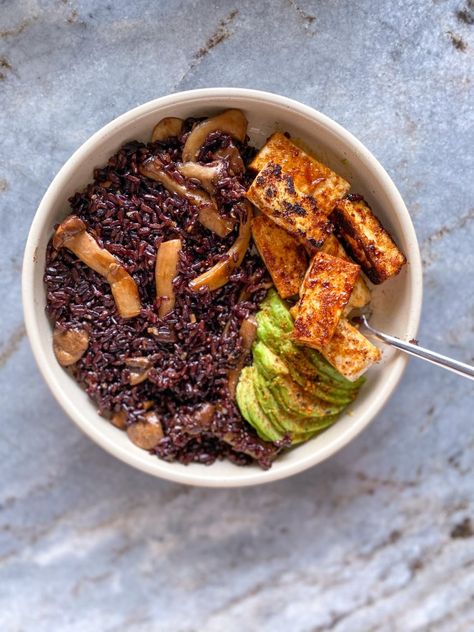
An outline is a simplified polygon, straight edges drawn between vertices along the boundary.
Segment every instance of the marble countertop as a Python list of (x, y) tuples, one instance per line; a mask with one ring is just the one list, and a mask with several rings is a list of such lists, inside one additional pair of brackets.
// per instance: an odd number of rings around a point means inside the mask
[(330, 2), (303, 0), (138, 1), (5, 0), (0, 10), (0, 171), (2, 324), (0, 338), (0, 628), (2, 632), (157, 631), (173, 632), (270, 630), (274, 632), (467, 631), (474, 630), (474, 392), (472, 383), (426, 365), (412, 361), (392, 401), (365, 433), (327, 463), (288, 480), (257, 488), (237, 490), (193, 489), (150, 478), (113, 459), (83, 436), (58, 407), (36, 369), (24, 331), (20, 301), (20, 265), (27, 231), (42, 194), (66, 158), (100, 126), (137, 104), (177, 90), (214, 85), (245, 86), (279, 92), (318, 108), (347, 127), (373, 151), (395, 180), (411, 212), (423, 253), (425, 294), (420, 340), (467, 362), (474, 362), (474, 191), (473, 166), (474, 120), (474, 3), (464, 0), (334, 0)]

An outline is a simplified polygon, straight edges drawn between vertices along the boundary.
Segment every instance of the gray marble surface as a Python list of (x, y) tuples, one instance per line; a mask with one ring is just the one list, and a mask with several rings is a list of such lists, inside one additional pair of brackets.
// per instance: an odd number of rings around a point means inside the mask
[(156, 630), (169, 632), (270, 630), (274, 632), (474, 631), (474, 393), (472, 383), (412, 361), (395, 396), (370, 429), (330, 461), (297, 477), (268, 486), (233, 491), (194, 489), (152, 479), (114, 460), (84, 437), (59, 409), (36, 370), (24, 331), (20, 301), (20, 266), (27, 230), (42, 194), (62, 163), (89, 135), (117, 115), (142, 102), (181, 89), (216, 85), (245, 86), (279, 92), (314, 106), (349, 128), (375, 153), (395, 180), (412, 214), (423, 253), (425, 294), (420, 340), (465, 361), (474, 362), (474, 255), (473, 102), (474, 3), (463, 0), (307, 0), (135, 1), (3, 0), (0, 4), (0, 194), (1, 219), (0, 282), (2, 300), (0, 352), (0, 629), (4, 632)]

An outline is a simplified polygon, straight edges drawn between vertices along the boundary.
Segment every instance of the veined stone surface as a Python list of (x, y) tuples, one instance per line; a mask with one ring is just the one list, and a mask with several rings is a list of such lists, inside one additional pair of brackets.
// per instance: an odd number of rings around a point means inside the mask
[(209, 86), (244, 86), (282, 93), (315, 107), (347, 127), (372, 150), (396, 182), (413, 217), (424, 259), (425, 296), (420, 338), (427, 346), (474, 363), (474, 89), (474, 4), (468, 0), (331, 0), (112, 1), (6, 0), (0, 6), (0, 171), (2, 324), (0, 342), (0, 629), (4, 632), (160, 631), (181, 632), (261, 631), (282, 632), (457, 632), (474, 630), (474, 392), (472, 383), (413, 360), (389, 405), (359, 438), (329, 461), (294, 478), (263, 487), (232, 490), (193, 489), (153, 479), (117, 461), (90, 442), (64, 415), (41, 379), (25, 339), (20, 302), (20, 266), (27, 231), (39, 201), (55, 173), (77, 147), (104, 124), (133, 106), (177, 90)]

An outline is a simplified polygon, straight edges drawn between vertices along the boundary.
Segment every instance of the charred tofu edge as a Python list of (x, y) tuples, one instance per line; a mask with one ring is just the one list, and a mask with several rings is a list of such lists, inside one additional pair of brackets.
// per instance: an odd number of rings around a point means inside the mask
[[(345, 311), (349, 312), (352, 309), (361, 308), (368, 304), (371, 299), (371, 292), (361, 273), (357, 280)], [(334, 235), (329, 235), (321, 248), (321, 251), (336, 257), (351, 261), (350, 257), (346, 253), (343, 246)]]
[(370, 342), (357, 328), (344, 318), (340, 318), (335, 333), (331, 339), (320, 351), (323, 356), (336, 370), (349, 380), (354, 381), (360, 377), (371, 366), (380, 361), (382, 354), (381, 350)]
[(280, 296), (284, 299), (298, 294), (307, 269), (307, 257), (303, 246), (291, 235), (266, 216), (260, 215), (253, 218), (252, 223), (252, 235), (257, 249), (269, 273)]
[(339, 320), (349, 300), (360, 272), (359, 266), (349, 261), (319, 251), (313, 258), (303, 281), (300, 292), (300, 299), (298, 303), (297, 314), (292, 335), (293, 341), (318, 349), (327, 344), (334, 334)]
[(306, 152), (280, 132), (276, 132), (270, 137), (249, 166), (257, 171), (262, 171), (269, 162), (279, 165), (287, 175), (293, 179), (294, 186), (300, 194), (312, 196), (316, 200), (318, 207), (325, 215), (329, 215), (337, 201), (341, 199), (349, 192), (350, 184), (341, 176)]
[(258, 174), (246, 192), (247, 199), (252, 203), (263, 213), (277, 224), (303, 243), (307, 241), (312, 245), (318, 247), (323, 244), (331, 229), (326, 214), (319, 210), (317, 203), (313, 197), (299, 193), (295, 188), (292, 177), (286, 174), (279, 165), (269, 162)]
[(361, 196), (354, 196), (338, 201), (330, 217), (336, 228), (336, 234), (341, 240), (348, 253), (361, 267), (370, 280), (375, 284), (379, 284), (399, 273), (406, 261), (405, 257), (378, 219), (373, 213), (369, 206)]

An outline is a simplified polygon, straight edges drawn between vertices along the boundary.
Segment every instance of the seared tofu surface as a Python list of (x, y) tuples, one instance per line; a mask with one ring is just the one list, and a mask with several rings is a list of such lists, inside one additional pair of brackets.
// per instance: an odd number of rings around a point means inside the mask
[(326, 214), (321, 211), (313, 197), (300, 192), (295, 188), (293, 178), (289, 175), (284, 173), (280, 165), (270, 162), (262, 169), (252, 183), (246, 194), (247, 199), (276, 223), (303, 243), (306, 241), (317, 247), (322, 244), (331, 230)]
[[(362, 308), (370, 302), (371, 298), (370, 291), (362, 275), (359, 275), (353, 290), (346, 309), (349, 311), (356, 308)], [(329, 235), (321, 248), (321, 251), (331, 255), (337, 257), (350, 261), (350, 260), (342, 245), (334, 235)]]
[(252, 219), (252, 235), (258, 251), (264, 262), (271, 276), (279, 295), (284, 299), (298, 294), (307, 269), (307, 257), (303, 246), (293, 237), (265, 215), (260, 215)]
[(249, 166), (257, 171), (261, 171), (270, 162), (279, 165), (287, 176), (291, 178), (294, 187), (300, 194), (313, 196), (320, 211), (327, 215), (332, 211), (336, 202), (347, 194), (350, 188), (349, 183), (325, 165), (318, 161), (296, 145), (282, 133), (276, 132), (270, 137)]
[(301, 288), (292, 337), (297, 342), (318, 349), (328, 343), (333, 336), (344, 308), (348, 302), (360, 272), (359, 266), (342, 258), (334, 257), (323, 252), (318, 252), (313, 258), (306, 274)]
[(330, 217), (336, 228), (336, 232), (350, 256), (360, 265), (367, 276), (375, 284), (379, 284), (399, 273), (402, 267), (406, 263), (406, 259), (389, 234), (383, 227), (366, 202), (359, 196), (354, 195), (339, 201), (336, 205)]
[(361, 334), (359, 330), (344, 318), (341, 318), (331, 339), (325, 346), (320, 349), (321, 353), (331, 365), (349, 380), (354, 381), (364, 373), (371, 366), (375, 363), (380, 361), (382, 354), (380, 350)]

